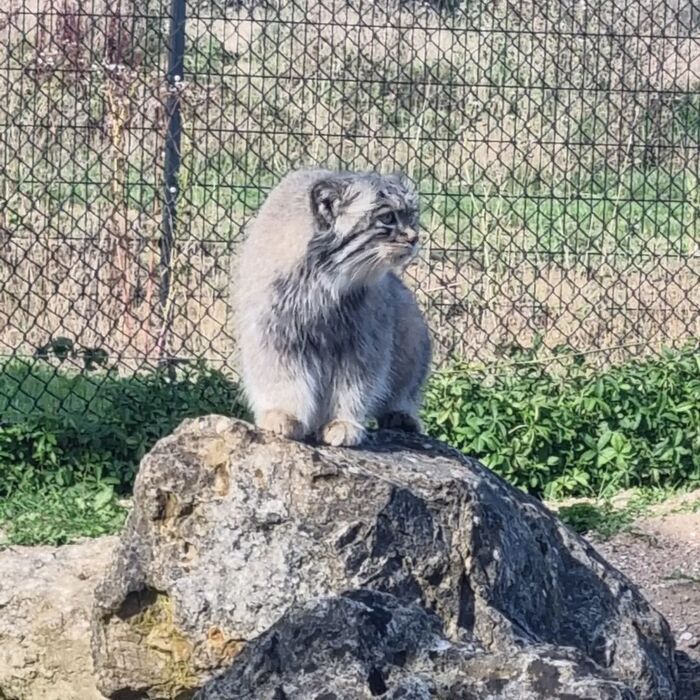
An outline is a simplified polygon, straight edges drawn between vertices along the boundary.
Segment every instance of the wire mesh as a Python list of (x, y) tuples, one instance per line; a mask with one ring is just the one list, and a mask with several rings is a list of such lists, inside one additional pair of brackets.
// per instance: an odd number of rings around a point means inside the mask
[(331, 168), (403, 170), (418, 183), (423, 204), (424, 256), (408, 275), (431, 322), (438, 362), (462, 359), (491, 363), (523, 347), (546, 359), (563, 348), (613, 362), (700, 337), (700, 11), (694, 0), (510, 0), (424, 3), (369, 0), (210, 1), (160, 0), (6, 0), (0, 15), (0, 355), (7, 357), (61, 356), (89, 369), (106, 364), (125, 370), (196, 358), (230, 368), (234, 349), (229, 303), (231, 264), (243, 225), (287, 169), (318, 164)]

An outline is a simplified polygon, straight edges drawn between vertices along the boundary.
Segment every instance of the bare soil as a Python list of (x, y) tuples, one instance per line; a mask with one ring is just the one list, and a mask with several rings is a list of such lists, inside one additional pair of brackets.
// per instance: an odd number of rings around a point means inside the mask
[[(637, 520), (632, 527), (606, 540), (593, 536), (588, 537), (601, 555), (639, 586), (644, 596), (669, 622), (677, 644), (680, 669), (684, 688), (680, 700), (700, 700), (700, 512), (684, 512), (678, 509), (678, 504), (670, 500)], [(696, 501), (700, 493), (695, 493)]]

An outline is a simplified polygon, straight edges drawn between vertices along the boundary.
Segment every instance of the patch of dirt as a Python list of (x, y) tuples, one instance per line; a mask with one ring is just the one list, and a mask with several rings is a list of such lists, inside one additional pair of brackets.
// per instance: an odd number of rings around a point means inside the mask
[(685, 691), (680, 697), (689, 700), (700, 700), (700, 512), (686, 512), (674, 510), (674, 503), (667, 502), (637, 520), (629, 529), (606, 540), (593, 535), (588, 538), (604, 558), (626, 575), (639, 587), (646, 598), (669, 622), (676, 641)]

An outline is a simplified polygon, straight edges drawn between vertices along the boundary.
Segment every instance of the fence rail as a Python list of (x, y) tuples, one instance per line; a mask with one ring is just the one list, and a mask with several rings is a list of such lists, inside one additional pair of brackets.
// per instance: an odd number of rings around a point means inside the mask
[(419, 2), (319, 0), (197, 2), (181, 0), (5, 0), (0, 21), (0, 356), (31, 356), (57, 336), (106, 353), (110, 363), (129, 370), (175, 358), (230, 366), (233, 348), (229, 303), (230, 267), (243, 225), (287, 169), (319, 163), (332, 168), (404, 170), (418, 183), (423, 202), (424, 256), (408, 275), (431, 321), (439, 362), (455, 358), (493, 362), (524, 346), (545, 359), (562, 348), (611, 362), (700, 336), (700, 13), (694, 0), (638, 0)]

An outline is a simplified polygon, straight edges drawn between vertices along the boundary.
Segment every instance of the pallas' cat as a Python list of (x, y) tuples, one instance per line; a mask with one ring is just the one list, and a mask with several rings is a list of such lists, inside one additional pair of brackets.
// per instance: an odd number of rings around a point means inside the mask
[(366, 420), (376, 418), (380, 428), (420, 431), (418, 414), (421, 392), (429, 367), (431, 347), (428, 329), (414, 297), (398, 276), (418, 252), (418, 198), (412, 183), (402, 175), (307, 170), (290, 173), (273, 189), (248, 227), (233, 282), (236, 296), (236, 324), (243, 386), (259, 427), (296, 440), (313, 436), (328, 444), (352, 446), (363, 441)]

